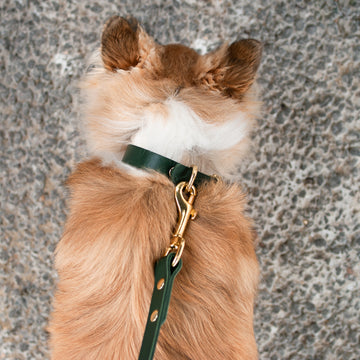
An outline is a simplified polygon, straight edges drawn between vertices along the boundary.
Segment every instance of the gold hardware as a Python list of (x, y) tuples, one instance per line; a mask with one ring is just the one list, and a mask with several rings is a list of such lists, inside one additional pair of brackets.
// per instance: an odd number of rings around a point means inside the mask
[(179, 214), (179, 220), (174, 232), (174, 237), (178, 237), (182, 238), (186, 229), (189, 219), (194, 220), (197, 214), (193, 206), (194, 201), (197, 194), (194, 186), (191, 187), (190, 195), (187, 201), (184, 195), (184, 190), (187, 186), (186, 182), (181, 182), (176, 186), (175, 191), (175, 197), (178, 210)]
[(157, 289), (159, 290), (162, 290), (164, 288), (165, 282), (164, 278), (162, 278), (158, 281), (157, 285)]
[(158, 318), (158, 310), (154, 310), (151, 315), (150, 317), (150, 321), (153, 322), (155, 322)]
[(220, 175), (214, 174), (210, 176), (216, 180), (216, 182), (217, 182), (223, 179), (219, 176)]
[(197, 175), (198, 171), (198, 167), (196, 165), (192, 165), (192, 172), (189, 182), (186, 187), (187, 192), (189, 192), (190, 193)]
[[(179, 219), (169, 246), (166, 251), (164, 256), (166, 256), (171, 252), (175, 252), (176, 254), (172, 262), (172, 266), (175, 267), (179, 262), (183, 252), (185, 245), (184, 233), (188, 224), (189, 220), (194, 220), (197, 214), (193, 206), (194, 201), (197, 194), (195, 186), (193, 185), (197, 174), (197, 167), (194, 165), (192, 174), (189, 183), (184, 182), (180, 182), (175, 189), (175, 197), (176, 203), (178, 210), (179, 215)], [(184, 194), (186, 191), (188, 194), (187, 200)]]
[(185, 239), (179, 236), (173, 236), (172, 240), (171, 238), (171, 243), (165, 253), (164, 256), (166, 256), (171, 252), (176, 252), (176, 254), (172, 262), (172, 266), (174, 267), (177, 265), (181, 258), (183, 251), (185, 247)]

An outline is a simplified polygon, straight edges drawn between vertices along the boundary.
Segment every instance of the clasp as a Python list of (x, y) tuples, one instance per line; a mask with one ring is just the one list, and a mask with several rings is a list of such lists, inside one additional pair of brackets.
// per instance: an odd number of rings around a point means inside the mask
[(195, 209), (193, 208), (193, 204), (197, 193), (195, 187), (192, 185), (188, 193), (189, 196), (187, 200), (184, 195), (185, 189), (187, 193), (188, 184), (185, 182), (181, 182), (176, 186), (175, 191), (175, 197), (176, 203), (178, 210), (179, 216), (179, 220), (174, 232), (174, 236), (178, 236), (183, 237), (185, 231), (189, 220), (194, 220), (197, 214)]
[(186, 182), (181, 182), (176, 186), (175, 191), (175, 198), (178, 211), (179, 215), (179, 219), (174, 231), (174, 234), (171, 240), (171, 243), (166, 251), (165, 256), (166, 256), (171, 252), (177, 252), (172, 262), (172, 266), (175, 267), (179, 262), (183, 252), (185, 245), (184, 233), (188, 224), (189, 220), (194, 220), (197, 214), (196, 210), (192, 207), (196, 196), (197, 195), (195, 186), (193, 184), (194, 178), (196, 177), (197, 169), (194, 169), (195, 174), (188, 183)]

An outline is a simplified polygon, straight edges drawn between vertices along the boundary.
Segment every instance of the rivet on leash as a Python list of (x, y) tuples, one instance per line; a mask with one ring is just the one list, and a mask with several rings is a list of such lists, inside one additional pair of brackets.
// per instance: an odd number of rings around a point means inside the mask
[(158, 310), (154, 310), (152, 313), (150, 318), (151, 322), (155, 322), (158, 318)]
[(162, 290), (164, 288), (165, 282), (164, 278), (163, 278), (159, 280), (157, 284), (157, 288), (158, 290)]

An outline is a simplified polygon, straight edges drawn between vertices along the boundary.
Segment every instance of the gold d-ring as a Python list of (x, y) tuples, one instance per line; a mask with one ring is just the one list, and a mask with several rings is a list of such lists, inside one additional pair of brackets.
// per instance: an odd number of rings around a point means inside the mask
[(198, 167), (196, 165), (192, 165), (192, 173), (189, 181), (186, 186), (186, 190), (189, 194), (190, 193), (194, 184), (194, 182), (197, 176), (198, 171)]

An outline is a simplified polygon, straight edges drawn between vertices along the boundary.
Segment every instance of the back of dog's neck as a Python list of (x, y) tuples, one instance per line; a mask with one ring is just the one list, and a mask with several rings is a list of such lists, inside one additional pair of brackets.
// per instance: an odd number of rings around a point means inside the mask
[(215, 151), (221, 151), (229, 149), (233, 147), (248, 135), (247, 123), (238, 118), (243, 115), (239, 112), (236, 118), (221, 125), (209, 124), (205, 122), (198, 116), (186, 105), (180, 101), (173, 99), (169, 99), (164, 105), (164, 111), (149, 111), (143, 121), (143, 125), (133, 137), (131, 143), (135, 145), (149, 150), (182, 163), (187, 154), (197, 152), (198, 157), (205, 157)]

